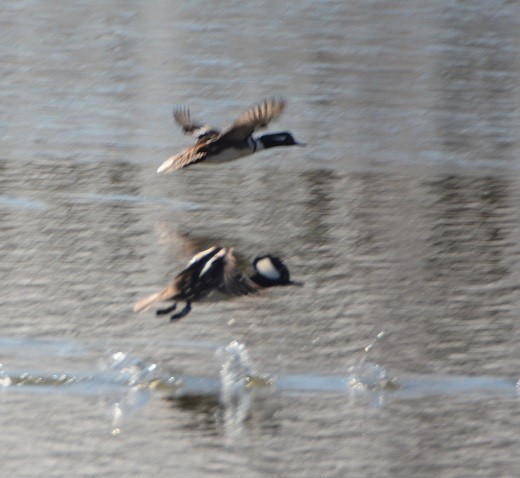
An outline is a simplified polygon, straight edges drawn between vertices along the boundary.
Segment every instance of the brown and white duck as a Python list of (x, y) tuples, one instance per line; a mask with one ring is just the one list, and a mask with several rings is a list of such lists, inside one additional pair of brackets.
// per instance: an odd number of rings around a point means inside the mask
[(261, 150), (280, 146), (305, 145), (296, 141), (290, 132), (285, 131), (253, 136), (256, 130), (266, 127), (272, 121), (279, 117), (285, 108), (285, 100), (266, 99), (245, 111), (231, 126), (223, 131), (203, 125), (191, 120), (189, 109), (185, 108), (179, 108), (175, 110), (173, 116), (175, 121), (182, 129), (184, 133), (191, 135), (195, 138), (196, 143), (190, 147), (166, 160), (158, 169), (157, 173), (169, 173), (187, 166), (204, 161), (217, 163), (231, 161), (252, 154)]

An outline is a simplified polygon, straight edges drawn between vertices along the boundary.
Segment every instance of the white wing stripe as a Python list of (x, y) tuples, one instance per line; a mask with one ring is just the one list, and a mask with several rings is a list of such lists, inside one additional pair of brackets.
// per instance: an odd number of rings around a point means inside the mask
[(198, 253), (191, 259), (187, 266), (188, 267), (192, 265), (196, 262), (203, 258), (205, 256), (212, 252), (216, 249), (216, 246), (212, 246), (212, 247), (208, 249)]
[(213, 262), (214, 262), (225, 255), (227, 251), (226, 250), (225, 248), (222, 248), (219, 252), (214, 255), (205, 265), (201, 271), (199, 275), (199, 277), (203, 276), (205, 273), (211, 269)]

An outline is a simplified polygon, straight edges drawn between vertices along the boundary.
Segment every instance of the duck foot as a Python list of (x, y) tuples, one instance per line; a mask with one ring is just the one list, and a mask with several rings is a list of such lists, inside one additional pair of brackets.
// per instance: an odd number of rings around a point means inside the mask
[(173, 305), (167, 308), (157, 310), (156, 313), (157, 316), (169, 314), (170, 313), (176, 309), (177, 304), (176, 301)]
[(186, 305), (179, 313), (175, 314), (170, 317), (170, 320), (173, 321), (177, 320), (187, 315), (191, 310), (191, 302), (187, 300)]

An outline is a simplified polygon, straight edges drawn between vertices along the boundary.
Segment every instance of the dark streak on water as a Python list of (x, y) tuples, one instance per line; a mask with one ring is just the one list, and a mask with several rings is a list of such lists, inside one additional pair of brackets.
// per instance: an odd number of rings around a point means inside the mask
[[(125, 2), (77, 1), (4, 1), (0, 7), (0, 102), (0, 283), (2, 292), (0, 354), (2, 475), (9, 476), (379, 476), (511, 476), (519, 467), (518, 402), (520, 246), (519, 87), (520, 11), (514, 2), (463, 1), (365, 1), (233, 2), (211, 8), (201, 2)], [(164, 283), (198, 249), (215, 243), (235, 246), (244, 267), (260, 252), (279, 253), (306, 287), (273, 290), (261, 296), (196, 304), (190, 317), (175, 325), (131, 310), (133, 301)], [(271, 151), (218, 169), (199, 167), (168, 177), (155, 176), (156, 167), (174, 151), (190, 143), (171, 123), (171, 107), (187, 102), (195, 117), (223, 127), (244, 107), (272, 93), (288, 98), (288, 111), (274, 127), (291, 130), (308, 147)], [(218, 405), (222, 361), (213, 351), (236, 340), (245, 344), (254, 373), (274, 379), (279, 388), (259, 387), (252, 398), (231, 393), (226, 407)], [(363, 384), (387, 373), (395, 389), (368, 388), (354, 399), (341, 389), (361, 364), (366, 365)], [(199, 387), (170, 397), (145, 387), (158, 369)], [(85, 377), (85, 393), (66, 393), (64, 386), (14, 386), (18, 377), (66, 380), (69, 375)], [(107, 357), (122, 357), (114, 370), (107, 365)]]

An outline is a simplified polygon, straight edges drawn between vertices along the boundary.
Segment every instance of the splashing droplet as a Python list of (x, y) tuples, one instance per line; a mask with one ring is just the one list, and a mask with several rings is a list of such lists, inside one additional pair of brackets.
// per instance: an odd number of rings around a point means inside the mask
[(118, 435), (121, 431), (120, 427), (122, 419), (123, 413), (123, 412), (119, 402), (118, 404), (118, 402), (114, 404), (113, 409), (113, 413), (112, 428), (111, 435), (114, 436)]
[(219, 354), (225, 355), (221, 370), (221, 394), (220, 398), (221, 404), (225, 407), (224, 418), (227, 426), (235, 426), (241, 424), (249, 415), (251, 404), (251, 395), (248, 386), (248, 379), (251, 375), (251, 363), (248, 352), (244, 344), (233, 341), (224, 349), (220, 349)]

